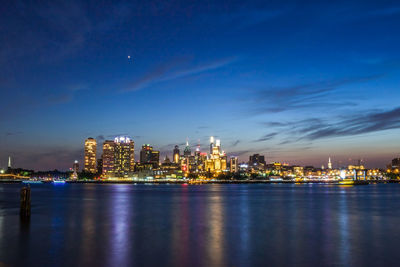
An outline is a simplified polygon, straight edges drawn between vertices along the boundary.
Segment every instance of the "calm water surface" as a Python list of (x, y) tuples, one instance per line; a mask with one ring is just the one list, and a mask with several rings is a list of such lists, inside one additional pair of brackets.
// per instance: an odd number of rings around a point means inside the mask
[(106, 185), (98, 184), (32, 185), (32, 215), (29, 225), (19, 221), (19, 192), (21, 184), (0, 184), (0, 265), (13, 266), (215, 266), (400, 266), (400, 184), (386, 184), (350, 187), (322, 185), (272, 185), (268, 184), (248, 185)]

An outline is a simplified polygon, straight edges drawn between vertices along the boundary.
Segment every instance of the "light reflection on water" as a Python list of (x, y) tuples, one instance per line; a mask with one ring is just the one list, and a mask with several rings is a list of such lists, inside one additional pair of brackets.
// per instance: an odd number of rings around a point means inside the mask
[(396, 184), (344, 187), (321, 185), (197, 185), (193, 186), (173, 185), (114, 185), (68, 184), (64, 186), (32, 185), (32, 217), (30, 223), (20, 223), (19, 218), (19, 184), (0, 184), (0, 264), (52, 266), (56, 265), (73, 266), (146, 266), (263, 266), (268, 265), (295, 266), (395, 266), (400, 259), (398, 248), (400, 244), (400, 208), (400, 186)]

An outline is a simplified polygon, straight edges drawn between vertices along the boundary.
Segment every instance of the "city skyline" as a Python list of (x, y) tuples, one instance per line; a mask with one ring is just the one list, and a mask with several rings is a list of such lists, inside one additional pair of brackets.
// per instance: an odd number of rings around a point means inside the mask
[[(6, 167), (9, 155), (13, 160), (13, 165), (36, 170), (69, 169), (75, 159), (83, 163), (82, 141), (91, 136), (100, 144), (119, 135), (131, 136), (138, 148), (143, 144), (150, 144), (160, 151), (160, 158), (171, 157), (175, 144), (182, 149), (187, 139), (193, 152), (198, 143), (206, 152), (209, 135), (220, 138), (228, 155), (238, 156), (240, 162), (247, 161), (250, 155), (257, 153), (265, 155), (267, 161), (287, 162), (291, 164), (322, 166), (330, 156), (333, 164), (354, 164), (361, 158), (367, 167), (385, 167), (400, 151), (397, 141), (400, 127), (399, 52), (397, 48), (400, 40), (396, 30), (400, 24), (400, 7), (398, 3), (367, 1), (338, 1), (334, 3), (282, 1), (249, 1), (245, 3), (214, 1), (208, 3), (180, 1), (150, 5), (130, 2), (115, 2), (111, 5), (94, 3), (90, 1), (71, 1), (56, 3), (5, 3), (3, 7), (0, 62), (0, 95), (3, 102), (0, 108), (2, 123), (0, 131), (0, 167)], [(139, 158), (139, 148), (134, 157)]]
[[(198, 156), (202, 155), (207, 158), (214, 154), (214, 148), (218, 148), (217, 154), (221, 153), (225, 158), (226, 166), (222, 169), (231, 169), (226, 167), (234, 158), (235, 164), (253, 165), (254, 158), (258, 159), (254, 162), (263, 162), (263, 165), (272, 165), (277, 164), (287, 166), (312, 167), (316, 169), (344, 169), (350, 166), (361, 166), (372, 169), (386, 169), (394, 159), (386, 162), (385, 166), (379, 167), (369, 167), (363, 159), (350, 159), (346, 162), (332, 160), (331, 155), (325, 160), (321, 158), (321, 165), (306, 164), (299, 164), (287, 161), (278, 161), (270, 160), (263, 155), (258, 153), (254, 153), (245, 158), (240, 159), (238, 155), (228, 152), (223, 149), (221, 140), (213, 136), (210, 136), (207, 144), (202, 144), (190, 145), (188, 139), (183, 143), (174, 145), (169, 152), (167, 151), (161, 155), (159, 150), (150, 144), (144, 144), (140, 146), (135, 150), (135, 143), (133, 139), (125, 134), (114, 138), (101, 140), (98, 142), (95, 138), (91, 137), (86, 138), (83, 143), (83, 155), (82, 159), (74, 159), (73, 166), (61, 171), (79, 171), (80, 162), (82, 171), (88, 173), (97, 173), (103, 176), (114, 175), (114, 166), (122, 166), (116, 169), (125, 170), (131, 173), (136, 169), (135, 166), (150, 164), (155, 168), (160, 168), (164, 163), (182, 166), (182, 160), (186, 157)], [(9, 169), (16, 168), (29, 169), (22, 166), (16, 166), (11, 163), (14, 159), (9, 155), (7, 165)], [(123, 160), (127, 164), (123, 168)], [(44, 171), (32, 168), (32, 170), (39, 171)], [(122, 171), (121, 177), (124, 176)], [(398, 160), (397, 156), (394, 160)]]

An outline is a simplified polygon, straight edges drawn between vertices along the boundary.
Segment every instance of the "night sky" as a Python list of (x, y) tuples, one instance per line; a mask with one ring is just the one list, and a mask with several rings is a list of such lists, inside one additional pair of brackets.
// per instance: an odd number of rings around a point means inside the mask
[(66, 170), (76, 158), (82, 163), (84, 138), (93, 137), (100, 143), (117, 135), (129, 135), (134, 139), (137, 159), (141, 144), (150, 143), (164, 155), (168, 152), (170, 159), (174, 144), (182, 145), (188, 140), (193, 147), (200, 141), (205, 152), (210, 134), (221, 139), (223, 150), (245, 162), (251, 153), (264, 153), (268, 162), (274, 161), (321, 166), (331, 157), (335, 167), (363, 160), (368, 167), (383, 167), (400, 153), (399, 135), (400, 131), (400, 3), (395, 1), (159, 1), (118, 1), (4, 1), (0, 7), (0, 167), (6, 167), (9, 154), (14, 159), (14, 167), (33, 168), (37, 170), (57, 169)]

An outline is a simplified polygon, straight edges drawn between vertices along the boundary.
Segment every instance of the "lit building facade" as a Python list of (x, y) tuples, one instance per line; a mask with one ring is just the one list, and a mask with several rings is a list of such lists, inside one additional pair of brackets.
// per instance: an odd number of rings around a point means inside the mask
[(255, 154), (249, 157), (249, 163), (248, 163), (250, 168), (257, 170), (264, 170), (266, 165), (265, 158), (263, 155), (257, 154)]
[(238, 158), (236, 157), (231, 157), (230, 160), (230, 171), (231, 173), (235, 173), (239, 171), (238, 166)]
[(114, 138), (114, 168), (113, 172), (116, 177), (129, 177), (133, 173), (135, 164), (134, 157), (134, 142), (128, 137), (123, 136)]
[(114, 166), (115, 154), (114, 156), (115, 150), (115, 145), (114, 141), (110, 140), (106, 140), (103, 144), (103, 152), (102, 156), (103, 162), (102, 175), (108, 177), (113, 175), (114, 170)]
[(191, 156), (191, 151), (188, 141), (186, 142), (186, 146), (184, 150), (184, 156), (187, 157)]
[(85, 140), (84, 159), (84, 170), (85, 172), (96, 173), (97, 169), (96, 168), (96, 157), (97, 143), (95, 139), (93, 138), (89, 138)]
[(79, 171), (79, 164), (78, 160), (75, 160), (73, 164), (72, 171), (78, 173)]
[(152, 149), (154, 148), (148, 144), (144, 144), (141, 149), (140, 154), (140, 163), (143, 164), (151, 164), (152, 167), (157, 167), (159, 164), (159, 160), (160, 152)]
[(72, 173), (70, 178), (73, 180), (74, 180), (78, 179), (79, 165), (78, 160), (75, 160), (74, 162), (71, 171), (72, 169)]
[(173, 151), (173, 162), (177, 164), (179, 163), (180, 157), (180, 151), (178, 145), (176, 145)]
[(333, 166), (332, 165), (331, 159), (329, 156), (328, 163), (328, 169), (332, 169)]
[[(212, 151), (212, 152), (208, 159), (205, 162), (205, 171), (212, 173), (219, 173), (223, 171), (226, 171), (227, 167), (227, 158), (226, 154), (222, 151), (221, 150), (220, 140), (215, 140), (215, 146), (214, 143), (209, 144)], [(211, 140), (210, 138), (210, 142), (214, 141), (213, 137)]]
[(154, 165), (158, 166), (159, 164), (160, 151), (154, 150), (153, 150), (151, 154), (151, 158), (150, 163), (152, 163)]

